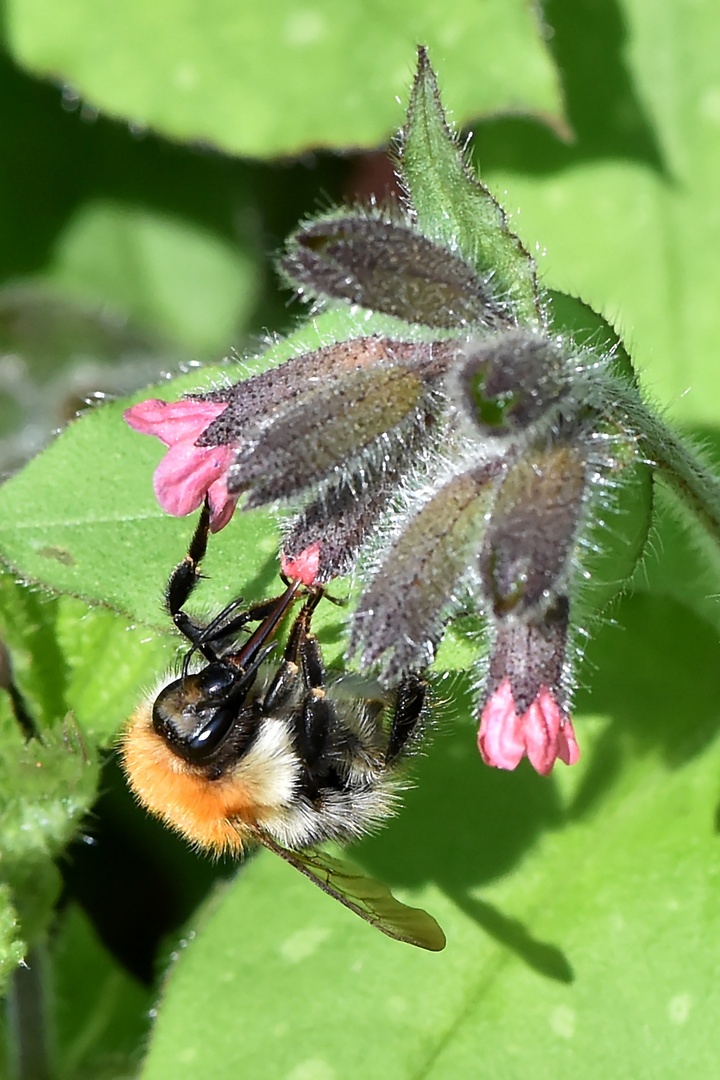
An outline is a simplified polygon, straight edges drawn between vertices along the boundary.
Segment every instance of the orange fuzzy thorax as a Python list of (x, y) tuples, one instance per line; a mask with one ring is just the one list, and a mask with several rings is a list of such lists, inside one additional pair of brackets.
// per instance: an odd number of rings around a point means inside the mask
[(244, 848), (243, 835), (248, 839), (248, 833), (255, 820), (255, 803), (246, 786), (231, 775), (212, 782), (174, 753), (152, 727), (152, 705), (146, 702), (139, 706), (131, 718), (120, 744), (121, 761), (131, 789), (140, 802), (152, 813), (181, 834), (195, 846), (219, 855), (226, 853), (239, 856)]

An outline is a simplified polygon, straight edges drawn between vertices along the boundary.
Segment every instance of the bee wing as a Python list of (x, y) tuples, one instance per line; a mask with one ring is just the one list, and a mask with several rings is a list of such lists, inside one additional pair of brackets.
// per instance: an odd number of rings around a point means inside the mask
[(386, 886), (370, 877), (357, 867), (339, 860), (322, 851), (310, 850), (299, 852), (285, 848), (266, 835), (258, 833), (257, 839), (312, 881), (322, 890), (389, 937), (432, 951), (442, 951), (446, 943), (444, 932), (434, 918), (424, 910), (407, 906), (396, 899)]

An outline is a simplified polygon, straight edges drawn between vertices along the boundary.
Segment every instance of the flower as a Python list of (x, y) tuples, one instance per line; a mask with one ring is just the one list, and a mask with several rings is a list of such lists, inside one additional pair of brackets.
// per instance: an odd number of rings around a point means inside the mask
[(568, 597), (558, 595), (545, 611), (497, 619), (478, 736), (479, 751), (486, 764), (509, 770), (515, 769), (524, 755), (540, 775), (549, 775), (558, 757), (570, 766), (579, 760), (579, 749), (566, 706), (568, 677), (567, 648), (570, 608)]
[(308, 547), (297, 556), (292, 558), (281, 552), (281, 570), (284, 576), (292, 580), (297, 580), (308, 586), (314, 585), (317, 581), (320, 564), (321, 546), (320, 542), (316, 542)]
[(484, 762), (489, 765), (508, 770), (514, 770), (525, 755), (539, 774), (548, 775), (559, 757), (566, 765), (575, 764), (579, 758), (579, 750), (571, 720), (560, 707), (552, 691), (543, 685), (530, 705), (524, 712), (518, 714), (510, 678), (506, 677), (492, 695), (483, 710), (478, 737), (478, 746)]
[(155, 435), (170, 449), (154, 473), (154, 490), (159, 503), (165, 511), (175, 516), (185, 516), (198, 508), (207, 495), (211, 513), (211, 531), (218, 532), (231, 519), (238, 497), (227, 492), (226, 473), (234, 459), (234, 449), (229, 445), (197, 446), (196, 442), (205, 430), (228, 407), (226, 402), (185, 399), (172, 403), (156, 399), (149, 399), (126, 410), (123, 417), (130, 427), (141, 433)]

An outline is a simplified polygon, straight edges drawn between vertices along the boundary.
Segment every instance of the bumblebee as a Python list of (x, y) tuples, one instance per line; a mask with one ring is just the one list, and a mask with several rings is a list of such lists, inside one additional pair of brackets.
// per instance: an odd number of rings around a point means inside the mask
[[(207, 625), (200, 625), (183, 608), (200, 577), (199, 565), (207, 546), (210, 513), (205, 505), (185, 559), (173, 570), (166, 592), (167, 608), (176, 626), (191, 643), (180, 674), (137, 708), (121, 740), (121, 756), (130, 787), (143, 805), (197, 847), (217, 855), (226, 852), (240, 856), (248, 845), (259, 843), (275, 852), (339, 901), (391, 937), (434, 951), (444, 948), (444, 933), (428, 913), (400, 904), (385, 887), (314, 847), (327, 840), (345, 842), (365, 834), (394, 812), (400, 784), (397, 768), (417, 732), (425, 697), (425, 680), (418, 674), (407, 675), (395, 692), (392, 710), (382, 690), (361, 697), (350, 679), (327, 680), (319, 644), (311, 629), (312, 616), (325, 590), (289, 580), (282, 595), (245, 609), (238, 598)], [(276, 633), (298, 604), (281, 661), (272, 663)], [(258, 626), (238, 644), (251, 622)], [(204, 663), (192, 672), (198, 654)]]

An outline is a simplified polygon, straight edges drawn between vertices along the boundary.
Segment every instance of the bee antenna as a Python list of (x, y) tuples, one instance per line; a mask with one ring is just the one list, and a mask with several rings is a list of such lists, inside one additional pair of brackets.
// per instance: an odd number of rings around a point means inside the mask
[(202, 649), (206, 658), (211, 660), (218, 659), (214, 654), (207, 656), (207, 643), (219, 637), (218, 630), (227, 619), (230, 614), (243, 604), (243, 597), (238, 597), (224, 608), (202, 631), (198, 636), (197, 640), (193, 642), (191, 647), (186, 654), (183, 662), (182, 673), (183, 680), (187, 677), (190, 662), (195, 652)]

